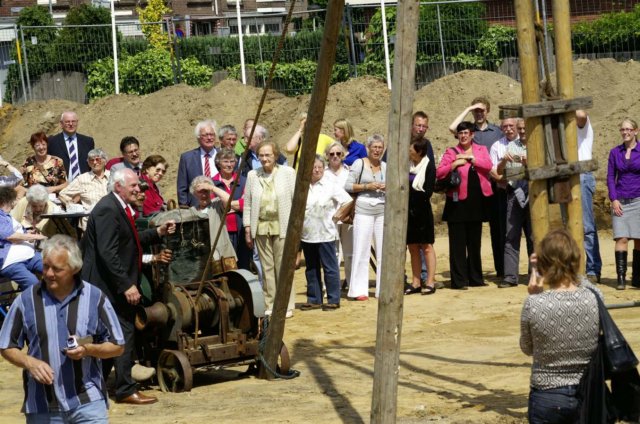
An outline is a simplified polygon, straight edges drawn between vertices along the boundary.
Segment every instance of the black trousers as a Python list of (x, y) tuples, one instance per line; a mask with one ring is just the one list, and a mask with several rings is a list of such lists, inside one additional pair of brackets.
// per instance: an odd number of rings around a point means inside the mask
[(504, 250), (506, 242), (507, 203), (507, 194), (506, 190), (498, 188), (493, 182), (492, 187), (494, 194), (493, 196), (486, 198), (486, 205), (489, 215), (489, 221), (492, 250), (495, 272), (498, 277), (504, 277)]
[(103, 377), (106, 381), (110, 373), (112, 367), (115, 367), (115, 392), (116, 400), (121, 400), (131, 395), (137, 391), (137, 385), (135, 381), (132, 377), (131, 372), (134, 362), (135, 339), (134, 335), (135, 331), (133, 315), (126, 317), (118, 313), (118, 318), (123, 334), (125, 342), (124, 351), (122, 355), (114, 358), (102, 360)]
[(459, 288), (471, 285), (483, 285), (481, 250), (482, 224), (481, 220), (476, 222), (458, 222), (448, 223), (449, 237), (449, 250), (450, 254), (449, 258), (452, 288)]

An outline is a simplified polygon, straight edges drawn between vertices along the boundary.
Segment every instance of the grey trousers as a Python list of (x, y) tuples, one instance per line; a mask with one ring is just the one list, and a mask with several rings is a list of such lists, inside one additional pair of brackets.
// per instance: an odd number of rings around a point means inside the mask
[(524, 232), (526, 242), (528, 257), (533, 253), (533, 245), (530, 214), (528, 203), (523, 209), (520, 205), (512, 189), (507, 189), (507, 209), (506, 236), (504, 254), (504, 268), (505, 272), (504, 281), (513, 284), (518, 284), (520, 247), (522, 234)]

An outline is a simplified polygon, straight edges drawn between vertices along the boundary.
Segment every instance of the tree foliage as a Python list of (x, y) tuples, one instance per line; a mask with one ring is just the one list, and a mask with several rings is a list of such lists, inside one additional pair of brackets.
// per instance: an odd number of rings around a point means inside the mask
[(148, 0), (147, 6), (143, 9), (139, 7), (135, 7), (141, 23), (141, 30), (151, 45), (156, 48), (169, 49), (169, 41), (167, 36), (163, 31), (162, 25), (161, 23), (165, 15), (172, 13), (172, 10), (166, 6), (164, 0)]

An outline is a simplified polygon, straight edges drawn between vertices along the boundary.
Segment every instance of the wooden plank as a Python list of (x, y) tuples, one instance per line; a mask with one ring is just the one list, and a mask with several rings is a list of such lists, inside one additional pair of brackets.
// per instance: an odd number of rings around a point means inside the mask
[[(293, 283), (296, 257), (299, 247), (312, 171), (317, 143), (323, 120), (332, 70), (335, 60), (338, 38), (344, 6), (344, 0), (328, 0), (323, 38), (317, 68), (314, 87), (311, 97), (304, 137), (297, 174), (295, 190), (283, 251), (283, 256), (278, 275), (277, 287), (274, 301), (273, 310), (266, 336), (265, 348), (263, 356), (270, 368), (275, 370), (282, 343), (286, 310)], [(270, 379), (276, 378), (262, 366), (260, 372), (260, 377)]]
[(396, 423), (398, 373), (401, 338), (404, 294), (403, 290), (404, 280), (409, 189), (408, 176), (409, 165), (408, 154), (411, 132), (415, 83), (415, 68), (419, 12), (419, 2), (412, 0), (400, 0), (397, 7), (396, 36), (391, 104), (389, 116), (389, 132), (387, 144), (386, 193), (384, 231), (384, 262), (381, 266), (381, 284), (378, 305), (378, 313), (373, 388), (370, 422), (383, 424)]
[[(516, 16), (518, 50), (522, 80), (522, 102), (527, 104), (540, 102), (538, 67), (538, 54), (535, 37), (533, 2), (526, 0), (514, 0)], [(539, 242), (549, 230), (549, 211), (547, 187), (545, 181), (533, 181), (529, 183), (530, 205), (530, 211), (534, 243)], [(526, 120), (526, 132), (528, 136), (527, 146), (527, 164), (534, 169), (545, 165), (544, 136), (540, 117), (533, 117)]]
[[(557, 90), (560, 97), (564, 99), (570, 99), (574, 97), (573, 65), (573, 59), (571, 47), (570, 8), (569, 0), (553, 0), (553, 9), (555, 40)], [(580, 177), (577, 173), (570, 177), (569, 182), (571, 193), (571, 200), (567, 206), (567, 228), (579, 246), (583, 246), (584, 233), (581, 196)], [(566, 148), (567, 146), (568, 163), (578, 161), (577, 129), (575, 112), (569, 112), (564, 115)], [(581, 254), (580, 270), (585, 270), (585, 256)]]
[(567, 164), (546, 165), (535, 169), (522, 167), (518, 168), (509, 168), (505, 169), (505, 178), (509, 181), (524, 179), (531, 181), (542, 180), (559, 177), (568, 177), (577, 174), (595, 171), (598, 169), (598, 162), (595, 158), (590, 160), (579, 161)]
[(523, 118), (540, 117), (557, 114), (564, 114), (568, 112), (574, 112), (580, 109), (589, 109), (593, 107), (593, 101), (591, 97), (577, 97), (579, 98), (551, 100), (537, 103), (523, 104), (503, 105), (499, 106), (500, 110), (500, 119), (513, 118)]

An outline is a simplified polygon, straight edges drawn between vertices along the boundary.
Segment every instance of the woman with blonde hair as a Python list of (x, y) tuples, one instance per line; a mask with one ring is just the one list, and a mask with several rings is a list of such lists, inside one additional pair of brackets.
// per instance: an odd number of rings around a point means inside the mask
[(352, 125), (346, 118), (335, 120), (334, 125), (334, 135), (337, 142), (338, 140), (347, 151), (346, 155), (343, 160), (346, 165), (350, 166), (358, 159), (367, 157), (367, 150), (365, 146), (353, 139), (354, 133)]
[(531, 258), (532, 271), (528, 288), (529, 294), (522, 309), (520, 345), (523, 353), (533, 356), (528, 415), (531, 424), (580, 423), (581, 402), (578, 392), (578, 386), (597, 346), (600, 327), (598, 305), (594, 292), (602, 297), (601, 293), (584, 278), (578, 279), (581, 251), (576, 242), (565, 229), (550, 231), (543, 239)]

